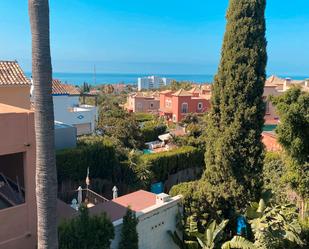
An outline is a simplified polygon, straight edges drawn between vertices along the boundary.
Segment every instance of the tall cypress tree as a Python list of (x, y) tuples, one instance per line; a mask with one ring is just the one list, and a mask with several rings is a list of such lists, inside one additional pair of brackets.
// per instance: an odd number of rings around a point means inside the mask
[(265, 15), (266, 0), (230, 0), (227, 16), (227, 22), (219, 68), (213, 85), (212, 108), (208, 122), (206, 162), (206, 168), (203, 178), (209, 187), (213, 197), (225, 208), (236, 210), (245, 206), (246, 202), (258, 198), (261, 186), (261, 175), (263, 159), (263, 145), (261, 141), (261, 135), (264, 121), (265, 107), (262, 97), (266, 75), (265, 70), (267, 60), (265, 30)]
[(123, 223), (121, 231), (121, 238), (120, 240), (118, 249), (138, 249), (138, 237), (137, 228), (138, 220), (134, 211), (132, 211), (129, 206), (126, 213), (126, 214), (123, 218)]

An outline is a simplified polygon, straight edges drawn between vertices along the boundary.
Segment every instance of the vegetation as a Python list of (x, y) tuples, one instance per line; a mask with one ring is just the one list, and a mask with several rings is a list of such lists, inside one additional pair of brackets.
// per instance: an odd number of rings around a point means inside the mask
[(229, 8), (227, 14), (227, 22), (222, 51), (220, 66), (213, 85), (212, 106), (207, 125), (206, 162), (206, 169), (203, 179), (206, 185), (205, 189), (210, 189), (213, 203), (223, 211), (224, 217), (229, 218), (234, 212), (243, 208), (249, 200), (259, 198), (262, 185), (263, 146), (261, 138), (265, 108), (262, 97), (266, 76), (265, 71), (267, 57), (266, 53), (265, 22), (264, 16), (266, 0), (230, 0)]
[(166, 133), (167, 127), (165, 124), (159, 121), (155, 120), (151, 121), (148, 121), (143, 123), (141, 130), (142, 135), (143, 139), (145, 142), (149, 142), (158, 140), (158, 136), (163, 134)]
[(300, 88), (295, 87), (290, 89), (284, 94), (280, 96), (271, 98), (272, 102), (275, 105), (280, 117), (280, 122), (276, 130), (278, 136), (278, 140), (285, 150), (289, 158), (286, 177), (286, 181), (289, 182), (291, 187), (303, 198), (309, 198), (309, 138), (309, 93), (302, 92)]
[(121, 238), (118, 249), (129, 249), (127, 248), (134, 249), (138, 249), (138, 236), (137, 229), (138, 219), (136, 218), (136, 214), (129, 208), (128, 207), (126, 214), (123, 218), (123, 222), (121, 232)]
[(177, 145), (182, 146), (192, 146), (204, 151), (206, 150), (206, 116), (202, 116), (195, 114), (190, 113), (182, 120), (182, 124), (186, 129), (187, 134), (183, 136), (175, 137), (174, 136), (174, 141)]
[(132, 114), (129, 113), (124, 110), (117, 104), (109, 104), (111, 105), (102, 106), (100, 109), (99, 119), (98, 126), (98, 130), (103, 134), (115, 139), (122, 148), (136, 149), (144, 147), (144, 142), (142, 138), (142, 135), (140, 130), (139, 123)]
[(119, 161), (117, 157), (113, 142), (109, 139), (105, 137), (95, 136), (90, 137), (84, 137), (79, 139), (78, 144), (76, 148), (62, 150), (57, 152), (57, 166), (58, 178), (59, 182), (66, 180), (80, 181), (85, 179), (85, 175), (89, 166), (90, 170), (90, 178), (96, 178), (109, 179), (115, 181), (121, 174)]
[(271, 193), (271, 199), (270, 201), (274, 204), (282, 204), (288, 202), (287, 194), (287, 190), (288, 186), (284, 180), (286, 169), (286, 165), (285, 161), (284, 156), (278, 153), (272, 152), (267, 152), (264, 160), (263, 175), (263, 183), (264, 181), (263, 192), (266, 194)]
[(151, 154), (145, 154), (140, 157), (140, 162), (136, 169), (137, 172), (142, 171), (146, 169), (153, 173), (153, 178), (157, 181), (165, 181), (170, 174), (174, 174), (181, 170), (190, 168), (201, 167), (203, 166), (203, 152), (193, 147), (187, 146), (182, 147), (174, 149), (170, 151)]
[(296, 208), (292, 205), (281, 205), (271, 206), (267, 207), (267, 206), (262, 198), (259, 203), (253, 203), (247, 208), (246, 215), (250, 220), (251, 227), (254, 234), (255, 246), (258, 248), (269, 248), (273, 249), (286, 248), (290, 248), (293, 244), (301, 246), (305, 243), (300, 239), (301, 231), (301, 226), (298, 220), (298, 214)]
[(190, 90), (192, 87), (192, 82), (182, 81), (174, 81), (176, 80), (172, 81), (169, 87), (172, 91), (176, 91), (182, 89), (186, 90)]
[(153, 114), (149, 113), (134, 113), (134, 118), (135, 116), (136, 121), (140, 122), (153, 121), (155, 119)]
[(89, 212), (87, 207), (80, 208), (80, 213), (78, 217), (62, 222), (59, 227), (59, 248), (64, 249), (84, 249), (88, 248), (95, 249), (109, 249), (111, 242), (114, 238), (114, 228), (112, 223), (107, 217), (105, 212), (98, 216), (89, 216)]

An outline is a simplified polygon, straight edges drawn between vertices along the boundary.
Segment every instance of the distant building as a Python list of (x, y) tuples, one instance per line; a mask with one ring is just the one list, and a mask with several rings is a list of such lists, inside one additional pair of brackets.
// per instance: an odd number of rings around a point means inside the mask
[(160, 105), (160, 97), (159, 92), (136, 92), (138, 93), (133, 93), (128, 95), (126, 104), (124, 106), (125, 109), (130, 112), (143, 112), (158, 113), (158, 112)]
[(138, 91), (145, 90), (158, 89), (164, 86), (169, 86), (172, 81), (172, 79), (158, 77), (156, 76), (149, 76), (145, 77), (142, 77), (138, 78)]
[(181, 89), (175, 92), (168, 90), (160, 92), (160, 109), (159, 111), (161, 116), (164, 116), (168, 120), (175, 122), (179, 122), (189, 113), (203, 113), (207, 112), (210, 108), (211, 87), (205, 87), (199, 86), (201, 87), (195, 87), (188, 91)]
[(273, 96), (277, 96), (281, 95), (293, 86), (297, 86), (301, 87), (303, 91), (305, 91), (309, 92), (309, 81), (308, 79), (304, 80), (293, 80), (289, 78), (287, 78), (283, 79), (273, 75), (267, 79), (265, 83), (263, 97), (266, 104), (266, 108), (265, 121), (266, 124), (277, 124), (279, 120), (279, 117), (273, 105), (268, 99), (268, 98), (271, 94)]
[[(107, 200), (91, 191), (88, 198), (89, 213), (93, 215), (98, 215), (105, 212), (112, 222), (115, 229), (115, 237), (111, 245), (111, 249), (116, 249), (118, 248), (121, 235), (121, 230), (123, 222), (123, 218), (129, 206), (135, 212), (139, 222), (138, 223), (137, 228), (139, 244), (138, 245), (139, 249), (156, 249), (160, 248), (177, 249), (178, 247), (169, 235), (167, 231), (177, 231), (176, 218), (178, 213), (181, 212), (181, 196), (172, 197), (166, 194), (158, 194), (158, 195), (142, 190), (134, 192), (111, 200)], [(58, 206), (58, 217), (67, 218), (77, 216), (77, 211), (71, 207), (69, 211), (68, 209), (69, 205), (65, 206), (62, 201), (61, 206)], [(78, 194), (76, 190), (75, 195), (71, 197), (77, 199)], [(87, 196), (83, 194), (82, 196)]]
[(17, 61), (0, 61), (0, 103), (2, 103), (26, 109), (30, 109), (30, 88), (31, 84), (30, 80), (26, 77), (24, 73), (20, 67)]

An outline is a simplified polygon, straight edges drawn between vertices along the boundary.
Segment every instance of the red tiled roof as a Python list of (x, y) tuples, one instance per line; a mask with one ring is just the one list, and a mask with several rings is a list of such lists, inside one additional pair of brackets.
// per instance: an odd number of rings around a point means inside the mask
[(144, 209), (152, 206), (156, 204), (156, 195), (152, 193), (143, 190), (139, 190), (130, 194), (125, 195), (115, 199), (112, 201), (125, 207), (131, 206), (130, 207), (131, 209), (135, 211), (140, 211)]
[(0, 85), (30, 85), (30, 81), (25, 75), (18, 63), (17, 61), (0, 61)]
[(172, 95), (174, 96), (192, 96), (192, 94), (187, 91), (183, 89), (181, 89), (179, 90)]
[(52, 94), (69, 95), (80, 95), (80, 93), (77, 89), (77, 88), (71, 85), (65, 84), (63, 84), (60, 80), (56, 79), (53, 79), (52, 82)]
[(110, 201), (102, 203), (91, 208), (90, 211), (91, 214), (100, 214), (102, 211), (106, 212), (107, 216), (112, 220), (110, 221), (115, 221), (122, 218), (125, 214), (128, 206), (134, 211), (137, 212), (150, 207), (156, 204), (156, 195), (152, 193), (142, 190), (141, 190), (122, 196)]

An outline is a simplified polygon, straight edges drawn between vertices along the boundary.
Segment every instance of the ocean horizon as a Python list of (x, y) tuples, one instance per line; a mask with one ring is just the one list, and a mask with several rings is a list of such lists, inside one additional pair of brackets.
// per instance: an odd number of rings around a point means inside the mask
[[(58, 79), (65, 83), (76, 85), (81, 85), (85, 82), (91, 85), (112, 84), (122, 83), (126, 84), (130, 84), (132, 85), (137, 84), (138, 77), (143, 77), (147, 76), (152, 75), (169, 78), (173, 80), (180, 81), (187, 81), (200, 84), (209, 84), (213, 82), (214, 75), (208, 74), (146, 74), (124, 73), (96, 73), (96, 75), (93, 73), (69, 73), (53, 72), (53, 79)], [(294, 77), (288, 76), (294, 79), (304, 79), (309, 77), (301, 76), (292, 76)], [(26, 76), (30, 78), (32, 73), (26, 71)], [(278, 76), (281, 77), (288, 77), (286, 76)]]

